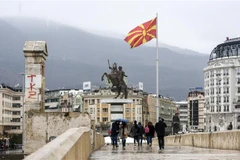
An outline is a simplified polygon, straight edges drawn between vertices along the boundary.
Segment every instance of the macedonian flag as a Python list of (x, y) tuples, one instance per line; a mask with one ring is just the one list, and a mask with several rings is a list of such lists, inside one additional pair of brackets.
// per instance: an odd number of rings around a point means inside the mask
[(133, 48), (140, 46), (140, 45), (145, 43), (149, 41), (154, 38), (156, 38), (156, 18), (153, 19), (142, 24), (133, 29), (129, 32), (127, 36), (124, 40)]

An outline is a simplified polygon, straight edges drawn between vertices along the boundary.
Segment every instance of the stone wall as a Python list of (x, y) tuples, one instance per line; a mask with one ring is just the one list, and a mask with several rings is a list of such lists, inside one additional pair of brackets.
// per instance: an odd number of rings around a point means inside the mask
[[(182, 146), (189, 146), (205, 148), (218, 149), (219, 149), (240, 150), (240, 130), (234, 130), (230, 131), (215, 132), (209, 133), (195, 133), (178, 135), (168, 136), (165, 137), (165, 145), (168, 146), (166, 145), (173, 146), (171, 145)], [(157, 140), (158, 139), (154, 140), (157, 141)]]
[(85, 127), (81, 127), (79, 128), (72, 128), (68, 130), (64, 133), (38, 150), (25, 158), (25, 160), (43, 160), (47, 159), (52, 160), (56, 159), (69, 160), (87, 160), (94, 149), (97, 149), (104, 145), (104, 137), (99, 134), (95, 134), (95, 143), (94, 141), (95, 146), (93, 147), (91, 143), (91, 132), (90, 128)]
[(50, 137), (52, 136), (57, 137), (65, 132), (69, 129), (71, 128), (75, 128), (84, 127), (91, 128), (91, 124), (90, 115), (87, 113), (71, 112), (67, 113), (57, 112), (52, 112), (44, 113), (37, 111), (33, 110), (29, 110), (25, 115), (25, 131), (24, 140), (25, 144), (24, 148), (25, 154), (29, 154), (35, 151), (43, 146), (47, 143), (48, 143)]

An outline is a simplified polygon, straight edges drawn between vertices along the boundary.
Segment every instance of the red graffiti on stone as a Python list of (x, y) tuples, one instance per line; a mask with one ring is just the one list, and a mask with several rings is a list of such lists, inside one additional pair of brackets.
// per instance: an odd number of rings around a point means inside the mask
[(28, 92), (29, 96), (28, 94), (28, 98), (31, 98), (36, 99), (36, 95), (37, 91), (36, 93), (37, 88), (33, 87), (36, 85), (34, 81), (34, 78), (37, 76), (35, 75), (30, 75), (26, 77), (30, 79), (30, 85), (29, 83), (30, 89)]

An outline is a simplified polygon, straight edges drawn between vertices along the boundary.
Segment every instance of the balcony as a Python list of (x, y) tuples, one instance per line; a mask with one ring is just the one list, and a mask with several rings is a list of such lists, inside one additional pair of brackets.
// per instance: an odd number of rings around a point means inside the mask
[(22, 122), (2, 122), (2, 125), (5, 126), (21, 126), (22, 124)]
[(22, 130), (20, 129), (10, 129), (12, 130), (8, 130), (4, 131), (7, 132), (9, 134), (22, 134)]

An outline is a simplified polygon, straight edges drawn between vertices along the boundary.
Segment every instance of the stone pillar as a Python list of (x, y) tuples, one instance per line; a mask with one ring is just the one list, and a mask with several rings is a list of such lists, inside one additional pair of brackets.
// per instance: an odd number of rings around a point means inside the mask
[(45, 112), (45, 62), (48, 55), (47, 49), (47, 45), (45, 41), (26, 41), (23, 48), (25, 59), (25, 101), (24, 106), (25, 112), (29, 111), (30, 110), (37, 110), (41, 112)]

